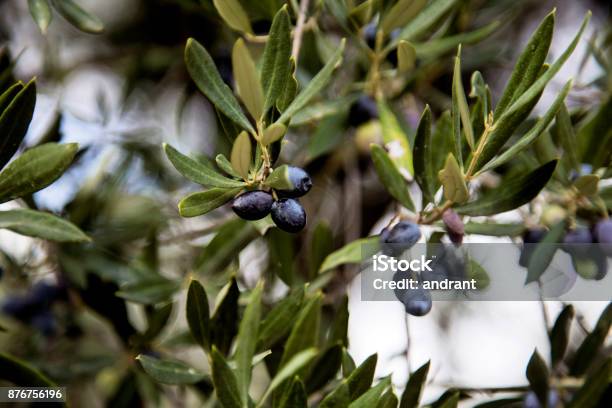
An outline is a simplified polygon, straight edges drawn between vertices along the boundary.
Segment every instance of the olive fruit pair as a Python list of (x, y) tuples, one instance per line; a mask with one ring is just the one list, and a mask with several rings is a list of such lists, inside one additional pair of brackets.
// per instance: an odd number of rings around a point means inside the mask
[(306, 214), (304, 209), (296, 198), (302, 196), (308, 192), (312, 186), (312, 182), (310, 177), (303, 169), (295, 167), (289, 166), (288, 178), (294, 188), (274, 191), (280, 198), (276, 201), (270, 192), (260, 190), (250, 191), (242, 194), (235, 198), (232, 204), (233, 211), (240, 217), (247, 220), (258, 220), (263, 218), (270, 214), (275, 224), (281, 229), (287, 232), (295, 233), (301, 231), (304, 227), (306, 223)]

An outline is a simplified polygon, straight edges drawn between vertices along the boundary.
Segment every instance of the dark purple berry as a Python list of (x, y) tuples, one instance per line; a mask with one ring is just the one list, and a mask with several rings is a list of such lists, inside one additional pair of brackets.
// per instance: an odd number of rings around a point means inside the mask
[(464, 224), (460, 216), (452, 209), (447, 209), (443, 214), (442, 218), (449, 238), (454, 244), (459, 245), (462, 243), (464, 234)]
[(272, 219), (279, 228), (287, 232), (294, 233), (301, 231), (306, 226), (306, 213), (299, 201), (291, 198), (283, 198), (273, 203), (271, 213)]
[(258, 220), (267, 216), (270, 212), (274, 201), (272, 196), (270, 193), (259, 190), (257, 191), (250, 191), (242, 194), (235, 198), (232, 204), (233, 211), (240, 217), (247, 220)]
[(312, 182), (311, 178), (307, 172), (301, 168), (293, 166), (287, 166), (288, 170), (288, 176), (289, 180), (293, 187), (292, 189), (288, 190), (276, 190), (279, 196), (284, 197), (294, 198), (303, 196), (310, 190), (312, 186)]
[(421, 233), (418, 225), (408, 221), (402, 221), (397, 224), (390, 230), (383, 230), (380, 237), (383, 248), (383, 252), (388, 255), (397, 256), (414, 245), (421, 238)]
[(593, 232), (595, 241), (599, 243), (602, 250), (607, 256), (612, 256), (612, 220), (606, 219), (598, 222), (595, 226)]
[(593, 236), (590, 230), (586, 228), (577, 228), (573, 230), (568, 232), (563, 239), (563, 243), (568, 245), (579, 244), (588, 244), (593, 243)]
[(373, 119), (378, 118), (378, 111), (376, 103), (372, 98), (368, 96), (362, 95), (350, 107), (348, 121), (351, 126), (357, 127)]
[[(419, 287), (414, 289), (410, 288), (404, 289), (394, 289), (394, 293), (396, 297), (404, 306), (406, 313), (415, 316), (424, 316), (432, 309), (432, 300), (430, 292), (422, 288), (419, 282)], [(409, 278), (408, 274), (399, 271), (394, 273), (393, 280), (396, 282)]]

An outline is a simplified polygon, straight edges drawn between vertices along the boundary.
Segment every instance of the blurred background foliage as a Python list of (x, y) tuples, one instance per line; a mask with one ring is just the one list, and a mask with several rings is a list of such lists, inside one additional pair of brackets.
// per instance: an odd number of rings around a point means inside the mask
[[(456, 45), (462, 42), (461, 77), (467, 93), (475, 69), (488, 81), (494, 101), (498, 99), (515, 60), (534, 27), (553, 6), (558, 6), (560, 44), (553, 43), (552, 58), (557, 58), (576, 31), (586, 7), (594, 9), (593, 22), (568, 71), (564, 69), (536, 107), (536, 115), (545, 111), (570, 75), (576, 81), (566, 101), (572, 131), (608, 142), (578, 146), (579, 156), (605, 179), (610, 178), (612, 62), (609, 5), (604, 1), (578, 5), (571, 1), (464, 0), (451, 2), (447, 12), (411, 44), (407, 66), (401, 66), (394, 49), (379, 62), (380, 84), (372, 90), (370, 49), (376, 47), (370, 3), (389, 10), (397, 1), (320, 0), (287, 2), (293, 25), (297, 24), (301, 4), (308, 4), (296, 74), (301, 90), (321, 68), (344, 37), (348, 38), (343, 61), (325, 90), (293, 118), (278, 161), (304, 167), (314, 179), (314, 188), (302, 201), (309, 215), (307, 231), (295, 236), (273, 228), (264, 232), (223, 209), (195, 219), (180, 219), (176, 209), (177, 199), (195, 188), (169, 165), (160, 146), (165, 141), (195, 153), (202, 163), (212, 162), (218, 152), (228, 156), (237, 132), (196, 89), (185, 68), (183, 54), (186, 38), (195, 37), (211, 54), (224, 82), (234, 87), (230, 50), (242, 30), (225, 22), (211, 0), (165, 0), (51, 1), (49, 11), (35, 1), (0, 0), (0, 94), (17, 81), (37, 76), (38, 96), (34, 118), (20, 150), (48, 143), (79, 143), (80, 149), (70, 169), (52, 186), (3, 206), (48, 211), (63, 217), (91, 237), (91, 243), (47, 242), (0, 231), (0, 352), (25, 361), (57, 384), (67, 384), (72, 406), (169, 406), (215, 404), (209, 365), (185, 323), (186, 291), (192, 277), (202, 282), (211, 301), (212, 342), (227, 357), (249, 294), (261, 277), (265, 277), (262, 317), (278, 309), (297, 313), (306, 303), (320, 325), (319, 356), (314, 359), (314, 374), (302, 379), (313, 403), (335, 388), (337, 372), (347, 379), (355, 365), (347, 351), (348, 300), (346, 287), (356, 272), (349, 266), (321, 276), (318, 272), (327, 255), (356, 239), (376, 234), (392, 218), (396, 203), (378, 179), (370, 157), (370, 144), (383, 141), (378, 109), (363, 98), (381, 91), (400, 129), (413, 146), (420, 114), (428, 103), (439, 133), (449, 126)], [(561, 399), (583, 406), (573, 393), (581, 384), (567, 382), (586, 373), (599, 379), (609, 369), (609, 306), (595, 326), (586, 328), (561, 356), (552, 356), (551, 375), (535, 355), (530, 364), (546, 382), (544, 388), (527, 373), (531, 385), (509, 390), (507, 405), (520, 403), (529, 391), (548, 393), (548, 377), (561, 391)], [(524, 153), (500, 167), (479, 186), (482, 192), (547, 161), (561, 143), (557, 124)], [(242, 1), (249, 21), (246, 35), (254, 58), (260, 57), (273, 17), (285, 0)], [(188, 377), (180, 388), (161, 385), (142, 369), (148, 359), (183, 359), (205, 374)], [(294, 322), (285, 323), (268, 342), (272, 351), (254, 371), (254, 394), (260, 395), (279, 367), (279, 355)], [(598, 203), (578, 216), (587, 221), (612, 208), (612, 185), (602, 186)], [(490, 389), (449, 390), (433, 406), (453, 406), (457, 400), (489, 394)], [(545, 215), (539, 209), (517, 220), (509, 235), (519, 237), (530, 223), (540, 224)], [(409, 383), (394, 384), (419, 395), (426, 378), (413, 374)], [(411, 21), (412, 14), (381, 21), (391, 32)], [(367, 391), (374, 376), (371, 359), (362, 364)], [(559, 333), (575, 313), (567, 307), (559, 318)], [(562, 190), (572, 164), (555, 172)], [(606, 381), (589, 396), (595, 405), (609, 385)], [(308, 282), (308, 298), (300, 290)], [(312, 295), (322, 288), (323, 298)]]

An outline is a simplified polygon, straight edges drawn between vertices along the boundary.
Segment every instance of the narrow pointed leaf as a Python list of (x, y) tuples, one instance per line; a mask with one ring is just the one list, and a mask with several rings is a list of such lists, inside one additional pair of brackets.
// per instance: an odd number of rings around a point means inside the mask
[(430, 366), (430, 360), (409, 376), (409, 378), (401, 398), (399, 408), (417, 408), (426, 382)]
[(261, 300), (263, 285), (260, 281), (251, 294), (250, 298), (239, 327), (236, 349), (234, 356), (236, 363), (236, 378), (242, 401), (247, 401), (249, 397), (248, 392), (251, 380), (251, 366), (253, 358), (255, 354), (259, 331), (261, 315)]
[(439, 177), (440, 181), (444, 188), (444, 196), (446, 199), (459, 204), (464, 203), (469, 199), (469, 194), (463, 173), (460, 168), (454, 156), (450, 153), (448, 154), (444, 169), (440, 170), (438, 177)]
[(492, 23), (472, 31), (439, 38), (434, 38), (424, 42), (415, 43), (413, 44), (416, 51), (416, 56), (420, 59), (435, 59), (453, 50), (456, 50), (459, 45), (466, 45), (476, 43), (486, 38), (494, 32), (500, 25), (500, 21), (493, 21)]
[(572, 399), (567, 406), (569, 408), (592, 408), (605, 406), (605, 394), (607, 389), (609, 390), (611, 378), (612, 378), (612, 358), (609, 356), (601, 366), (585, 379), (584, 384), (573, 396)]
[(428, 0), (399, 0), (386, 12), (381, 24), (381, 28), (386, 34), (390, 34), (395, 29), (405, 25), (421, 11), (426, 4)]
[(48, 143), (28, 150), (8, 165), (0, 174), (0, 203), (12, 200), (16, 198), (24, 196), (45, 188), (59, 178), (71, 164), (78, 150), (78, 145), (74, 143), (68, 144), (62, 144)]
[(282, 7), (274, 17), (266, 45), (264, 50), (261, 74), (261, 82), (263, 86), (264, 96), (264, 113), (276, 103), (277, 99), (281, 96), (291, 74), (291, 67), (290, 63), (291, 51), (291, 40), (290, 36), (291, 26), (289, 15), (286, 7)]
[(498, 118), (510, 105), (514, 101), (530, 86), (535, 82), (548, 53), (552, 38), (555, 21), (555, 10), (547, 15), (534, 32), (519, 57), (510, 78), (505, 86), (504, 91), (495, 109), (495, 117)]
[(551, 347), (551, 359), (553, 366), (561, 362), (566, 352), (569, 340), (571, 325), (575, 312), (572, 305), (566, 305), (558, 316), (549, 335)]
[(548, 399), (549, 383), (549, 372), (545, 362), (536, 350), (533, 353), (527, 366), (526, 375), (532, 389), (536, 394), (540, 402), (544, 405)]
[(545, 164), (531, 172), (522, 176), (505, 181), (500, 187), (491, 191), (481, 198), (457, 208), (457, 212), (464, 215), (478, 216), (491, 215), (511, 210), (517, 208), (533, 199), (541, 191), (551, 178), (556, 167), (557, 161), (553, 160)]
[(320, 404), (320, 408), (348, 408), (350, 401), (350, 394), (348, 385), (344, 380), (339, 386), (325, 397)]
[[(452, 91), (452, 98), (453, 102), (452, 107), (452, 115), (460, 118), (460, 119), (467, 142), (471, 150), (473, 151), (475, 147), (474, 138), (469, 109), (462, 82), (461, 75), (461, 64), (460, 60), (461, 46), (459, 46), (454, 67)], [(459, 134), (459, 146), (461, 146), (460, 135), (461, 133), (459, 128), (455, 131)], [(458, 128), (459, 119), (454, 119), (453, 124), (457, 124)]]
[(119, 291), (116, 292), (116, 296), (137, 303), (145, 305), (152, 305), (168, 301), (180, 287), (180, 282), (158, 276), (153, 277), (140, 280), (122, 285)]
[(0, 98), (0, 168), (1, 170), (17, 151), (26, 134), (28, 128), (32, 119), (36, 101), (36, 84), (34, 80), (24, 86), (17, 84), (8, 89)]
[(51, 214), (33, 210), (25, 209), (19, 209), (0, 212), (0, 229), (5, 228), (20, 234), (58, 242), (87, 242), (91, 239), (76, 226), (68, 221)]
[(612, 303), (608, 303), (607, 307), (603, 311), (598, 320), (595, 327), (586, 337), (576, 351), (572, 358), (569, 365), (570, 369), (570, 375), (577, 377), (584, 375), (598, 358), (600, 351), (608, 338), (612, 322)]
[(354, 401), (366, 392), (371, 387), (377, 362), (377, 354), (373, 354), (367, 358), (364, 362), (351, 373), (347, 379), (347, 383), (349, 388), (350, 401)]
[(34, 20), (37, 24), (41, 32), (45, 35), (52, 18), (52, 12), (51, 7), (48, 0), (28, 0), (28, 4), (30, 12)]
[(261, 118), (263, 111), (264, 99), (263, 92), (257, 69), (248, 49), (242, 39), (238, 39), (235, 44), (232, 51), (232, 62), (234, 77), (238, 94), (241, 98), (252, 117), (257, 121)]
[(310, 299), (305, 303), (303, 308), (297, 316), (295, 323), (285, 344), (284, 350), (279, 367), (283, 367), (289, 363), (292, 359), (302, 351), (316, 346), (318, 341), (321, 315), (321, 295), (317, 294)]
[(211, 318), (211, 344), (214, 344), (221, 353), (227, 354), (230, 348), (232, 342), (238, 331), (238, 322), (239, 318), (238, 313), (238, 301), (240, 293), (235, 277), (232, 277), (220, 292), (218, 298), (218, 302)]
[(289, 333), (295, 320), (295, 317), (301, 309), (304, 292), (304, 288), (299, 288), (277, 304), (265, 317), (261, 324), (259, 331), (259, 341), (260, 345), (259, 350), (269, 349)]
[(265, 401), (273, 391), (277, 389), (280, 385), (288, 379), (294, 376), (316, 357), (317, 353), (317, 348), (308, 348), (296, 354), (288, 361), (284, 364), (272, 380), (261, 399), (261, 401)]
[(98, 17), (87, 12), (72, 0), (53, 0), (53, 4), (56, 9), (66, 20), (79, 29), (87, 33), (98, 34), (104, 31), (104, 24)]
[(296, 77), (296, 65), (295, 61), (292, 57), (290, 60), (290, 67), (288, 79), (283, 91), (276, 101), (276, 106), (279, 112), (284, 112), (291, 103), (296, 97), (299, 86), (298, 81)]
[(212, 366), (212, 375), (215, 392), (219, 401), (223, 408), (242, 408), (246, 406), (246, 402), (241, 399), (241, 394), (236, 376), (221, 353), (213, 345), (211, 354)]
[(278, 405), (279, 408), (307, 408), (307, 395), (305, 390), (304, 385), (297, 375), (286, 389), (282, 396)]
[(156, 381), (165, 384), (179, 385), (188, 384), (194, 384), (207, 377), (205, 374), (182, 362), (171, 360), (163, 360), (142, 354), (136, 357), (147, 374), (151, 376)]
[(225, 155), (221, 154), (219, 154), (215, 157), (215, 161), (218, 167), (222, 170), (227, 174), (235, 178), (241, 178), (241, 177), (232, 167), (230, 162)]
[(200, 162), (182, 154), (168, 144), (164, 144), (163, 147), (166, 155), (173, 165), (183, 176), (192, 181), (201, 185), (214, 187), (227, 188), (234, 188), (244, 186), (245, 182), (230, 179), (216, 172), (208, 166)]
[(345, 46), (345, 41), (344, 38), (336, 49), (334, 53), (325, 65), (301, 92), (297, 96), (285, 110), (277, 121), (279, 123), (287, 123), (291, 117), (303, 108), (311, 99), (322, 91), (329, 81), (334, 70), (342, 62), (342, 56)]
[(192, 280), (189, 286), (186, 305), (186, 317), (190, 331), (194, 339), (203, 349), (210, 350), (210, 314), (208, 300), (204, 287), (196, 280)]
[(577, 141), (576, 134), (572, 125), (570, 115), (565, 104), (562, 104), (556, 114), (556, 119), (557, 133), (564, 151), (564, 154), (571, 167), (576, 170), (579, 170), (579, 164), (578, 153), (579, 149)]
[(252, 28), (247, 14), (238, 0), (213, 0), (213, 3), (218, 12), (223, 19), (232, 29), (252, 34)]
[(241, 191), (241, 188), (227, 189), (217, 188), (213, 188), (203, 192), (198, 192), (188, 195), (179, 202), (179, 212), (182, 217), (193, 217), (205, 214), (221, 206), (229, 201)]
[(388, 376), (387, 378), (381, 381), (375, 386), (371, 388), (357, 399), (350, 404), (348, 408), (367, 408), (374, 407), (379, 400), (383, 392), (389, 387), (391, 382)]
[(421, 116), (417, 129), (414, 145), (413, 153), (414, 169), (416, 182), (419, 184), (426, 200), (432, 203), (435, 190), (434, 173), (432, 157), (431, 112), (428, 104)]
[(244, 180), (248, 179), (248, 175), (252, 160), (252, 146), (250, 138), (247, 132), (243, 131), (235, 140), (232, 148), (230, 160), (233, 168), (241, 175)]
[(185, 62), (190, 75), (201, 92), (228, 118), (244, 129), (252, 133), (256, 132), (242, 111), (230, 88), (223, 82), (212, 58), (202, 45), (192, 38), (186, 42), (185, 55)]
[(405, 207), (413, 211), (415, 209), (408, 190), (408, 186), (406, 180), (402, 176), (385, 150), (378, 145), (373, 144), (371, 147), (371, 156), (378, 176), (382, 183), (391, 195)]

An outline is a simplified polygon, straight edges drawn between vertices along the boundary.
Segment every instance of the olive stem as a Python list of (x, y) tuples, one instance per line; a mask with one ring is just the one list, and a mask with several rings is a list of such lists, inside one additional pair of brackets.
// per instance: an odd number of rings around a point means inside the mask
[(443, 213), (453, 205), (453, 203), (451, 200), (447, 200), (442, 206), (434, 208), (427, 218), (425, 218), (420, 220), (420, 224), (427, 225), (429, 225), (438, 220), (442, 217)]
[(491, 111), (489, 113), (482, 136), (480, 137), (478, 145), (472, 156), (468, 169), (465, 176), (466, 181), (468, 181), (472, 178), (477, 162), (481, 155), (488, 140), (489, 136), (495, 127), (493, 123), (493, 115)]
[(298, 17), (294, 33), (294, 37), (292, 47), (292, 57), (297, 65), (300, 50), (302, 42), (306, 17), (309, 5), (309, 0), (301, 0), (300, 7)]

